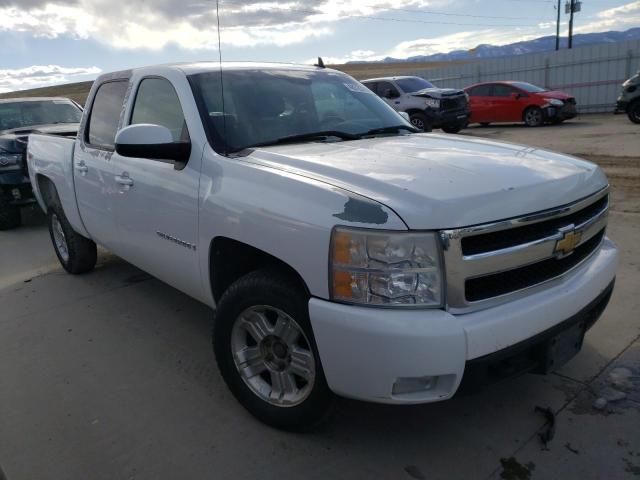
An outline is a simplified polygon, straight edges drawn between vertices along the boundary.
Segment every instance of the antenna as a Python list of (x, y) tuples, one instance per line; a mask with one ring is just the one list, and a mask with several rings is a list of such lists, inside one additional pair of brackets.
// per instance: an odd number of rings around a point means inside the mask
[(222, 61), (221, 38), (220, 23), (219, 4), (219, 0), (216, 0), (217, 33), (218, 38), (219, 60), (220, 85), (221, 95), (222, 108), (223, 128), (223, 142), (225, 150), (224, 153), (226, 155), (228, 146), (227, 142), (226, 129), (226, 121), (225, 98), (224, 93), (223, 74)]
[(321, 57), (319, 56), (316, 64), (313, 65), (320, 68), (326, 68), (323, 61)]

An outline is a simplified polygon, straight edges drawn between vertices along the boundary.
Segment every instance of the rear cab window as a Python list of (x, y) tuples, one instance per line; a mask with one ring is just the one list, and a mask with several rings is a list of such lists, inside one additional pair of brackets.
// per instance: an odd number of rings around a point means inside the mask
[(125, 98), (128, 86), (128, 80), (118, 80), (103, 83), (98, 89), (94, 98), (85, 134), (85, 141), (91, 147), (108, 150), (114, 150), (115, 146), (115, 139), (119, 124)]

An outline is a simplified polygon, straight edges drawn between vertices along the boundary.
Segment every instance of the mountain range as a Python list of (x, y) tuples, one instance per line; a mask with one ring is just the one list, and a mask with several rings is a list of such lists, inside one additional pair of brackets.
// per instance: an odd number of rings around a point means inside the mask
[[(446, 53), (440, 53), (429, 55), (420, 55), (402, 59), (387, 57), (381, 60), (374, 62), (353, 61), (347, 63), (387, 63), (447, 61), (502, 57), (549, 51), (555, 50), (555, 35), (541, 37), (536, 39), (498, 46), (486, 44), (481, 44), (470, 50), (456, 50)], [(582, 34), (576, 34), (573, 38), (573, 47), (595, 44), (619, 42), (621, 41), (640, 39), (640, 26), (622, 32), (616, 31)], [(560, 46), (564, 49), (567, 45), (567, 38), (561, 38)]]

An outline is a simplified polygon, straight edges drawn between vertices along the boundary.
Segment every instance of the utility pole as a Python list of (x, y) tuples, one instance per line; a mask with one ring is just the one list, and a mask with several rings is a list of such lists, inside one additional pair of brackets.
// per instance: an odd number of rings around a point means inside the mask
[(558, 0), (557, 7), (557, 16), (556, 35), (555, 50), (557, 51), (559, 50), (560, 42), (560, 18), (561, 0)]
[(574, 14), (581, 11), (581, 0), (569, 0), (565, 5), (565, 13), (570, 13), (569, 25), (568, 44), (568, 48), (571, 49), (573, 42), (573, 30)]

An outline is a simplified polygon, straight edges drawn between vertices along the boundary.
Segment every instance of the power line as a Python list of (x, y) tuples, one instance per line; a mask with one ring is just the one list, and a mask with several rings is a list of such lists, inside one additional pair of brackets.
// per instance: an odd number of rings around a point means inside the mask
[[(353, 18), (358, 19), (366, 19), (378, 21), (382, 21), (402, 23), (435, 24), (445, 25), (468, 26), (495, 27), (537, 27), (537, 24), (508, 24), (502, 23), (498, 24), (474, 23), (446, 22), (436, 20), (432, 21), (413, 19), (406, 19), (358, 14), (342, 14), (337, 15), (337, 19)], [(330, 13), (319, 11), (294, 8), (287, 9), (288, 12), (306, 13), (310, 15), (326, 15)], [(222, 6), (226, 5), (236, 5), (245, 6), (242, 4), (229, 1), (223, 2)]]

